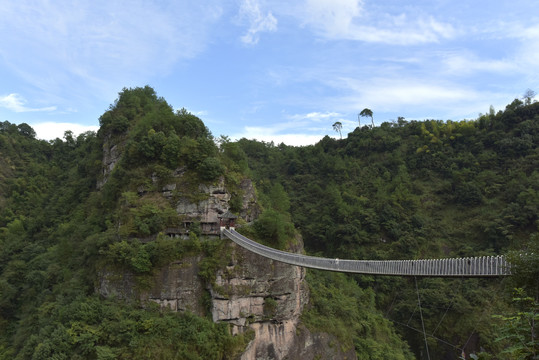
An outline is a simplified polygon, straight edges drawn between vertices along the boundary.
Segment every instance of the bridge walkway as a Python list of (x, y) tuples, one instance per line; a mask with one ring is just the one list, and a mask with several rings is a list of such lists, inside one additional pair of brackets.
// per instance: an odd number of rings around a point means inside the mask
[(497, 277), (511, 275), (509, 264), (504, 256), (492, 256), (457, 258), (412, 260), (355, 260), (337, 259), (316, 257), (280, 251), (260, 244), (231, 229), (223, 229), (222, 234), (240, 246), (250, 251), (267, 258), (293, 265), (317, 269), (342, 272), (378, 275), (435, 277)]

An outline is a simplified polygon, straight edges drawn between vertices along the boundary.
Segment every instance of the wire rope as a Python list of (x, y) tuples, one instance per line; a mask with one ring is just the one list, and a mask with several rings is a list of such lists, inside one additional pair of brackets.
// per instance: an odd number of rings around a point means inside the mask
[(390, 320), (393, 322), (400, 325), (404, 326), (417, 332), (425, 335), (443, 343), (456, 349), (462, 351), (463, 349), (445, 340), (440, 338), (433, 335), (423, 333), (421, 330), (414, 327), (398, 321), (396, 320)]
[(415, 285), (417, 294), (419, 311), (421, 320), (423, 334), (426, 348), (427, 356), (428, 359), (430, 360), (429, 348), (428, 347), (427, 337), (426, 335), (424, 321), (422, 313), (420, 297), (418, 289), (417, 280), (418, 279), (414, 276)]
[[(456, 296), (453, 296), (450, 303), (446, 309), (442, 317), (433, 331), (431, 335), (435, 335), (434, 334), (444, 319), (447, 314), (449, 310), (452, 306), (456, 298)], [(461, 278), (460, 291), (462, 291), (463, 282), (463, 278)]]
[[(496, 285), (497, 289), (498, 290), (494, 292), (495, 294), (494, 301), (497, 301), (501, 295), (501, 291), (500, 290), (502, 286), (501, 282)], [(475, 325), (471, 333), (466, 342), (462, 348), (464, 352), (464, 350), (470, 341), (474, 334), (477, 329), (477, 325)], [(482, 320), (486, 314), (489, 309), (489, 307), (485, 307), (479, 318), (476, 322), (476, 324), (480, 324)]]

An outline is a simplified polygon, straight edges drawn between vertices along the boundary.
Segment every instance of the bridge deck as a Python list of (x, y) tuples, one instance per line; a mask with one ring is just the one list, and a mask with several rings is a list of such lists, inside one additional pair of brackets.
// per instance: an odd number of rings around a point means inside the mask
[(294, 265), (311, 268), (341, 272), (380, 275), (436, 277), (496, 277), (510, 275), (510, 265), (503, 256), (491, 256), (459, 258), (412, 260), (350, 260), (315, 257), (281, 251), (260, 244), (249, 239), (233, 230), (224, 229), (222, 233), (232, 241), (250, 251), (270, 259)]

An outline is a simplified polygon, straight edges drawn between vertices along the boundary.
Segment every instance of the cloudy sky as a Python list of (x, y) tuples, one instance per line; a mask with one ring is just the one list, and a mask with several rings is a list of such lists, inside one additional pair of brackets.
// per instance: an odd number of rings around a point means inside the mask
[(326, 135), (337, 136), (331, 125), (339, 120), (343, 125), (343, 135), (358, 126), (358, 113), (365, 108), (373, 110), (375, 123), (394, 120), (401, 115), (407, 119), (474, 119), (492, 105), (499, 110), (530, 88), (539, 92), (539, 2), (528, 0), (408, 0), (308, 0), (286, 1), (260, 0), (199, 0), (195, 1), (109, 0), (78, 1), (18, 0), (0, 2), (0, 121), (30, 124), (44, 140), (61, 136), (66, 128), (78, 132), (97, 129), (99, 116), (113, 103), (122, 88), (150, 85), (175, 108), (184, 107), (201, 118), (215, 136), (226, 135), (234, 139), (244, 137), (295, 145), (312, 144)]

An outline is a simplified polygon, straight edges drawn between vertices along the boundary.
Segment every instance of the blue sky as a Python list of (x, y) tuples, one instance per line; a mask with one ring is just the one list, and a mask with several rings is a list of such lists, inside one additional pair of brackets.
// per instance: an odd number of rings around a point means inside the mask
[(357, 114), (364, 108), (372, 109), (376, 124), (402, 116), (410, 120), (436, 119), (451, 120), (474, 119), (492, 105), (499, 111), (515, 98), (521, 98), (527, 88), (539, 91), (539, 2), (528, 0), (466, 0), (412, 0), (405, 2), (393, 0), (300, 0), (296, 1), (242, 0), (153, 1), (149, 0), (35, 1), (0, 1), (0, 121), (30, 124), (44, 140), (61, 136), (68, 128), (76, 133), (97, 129), (99, 116), (112, 104), (121, 88), (150, 85), (175, 108), (184, 107), (201, 118), (215, 136), (226, 135), (234, 139), (244, 137), (293, 145), (313, 144), (326, 135), (338, 137), (331, 124), (341, 121), (344, 135), (358, 126)]

